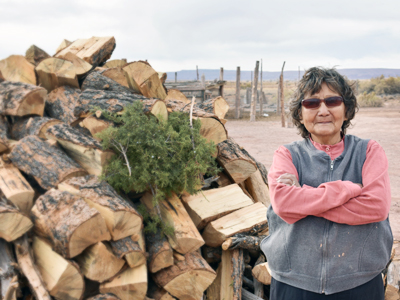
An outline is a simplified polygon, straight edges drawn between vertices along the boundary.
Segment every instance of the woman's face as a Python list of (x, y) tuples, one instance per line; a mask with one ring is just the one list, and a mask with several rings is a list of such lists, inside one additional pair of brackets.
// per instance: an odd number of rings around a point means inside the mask
[[(327, 107), (325, 103), (321, 102), (320, 108), (308, 109), (303, 106), (301, 108), (301, 122), (311, 135), (312, 139), (320, 144), (331, 145), (338, 143), (341, 139), (341, 129), (343, 122), (347, 119), (345, 115), (345, 107), (343, 101), (339, 106), (331, 107)], [(333, 96), (342, 96), (336, 92), (331, 90), (326, 83), (322, 83), (320, 92), (311, 95), (307, 94), (304, 99), (315, 98), (324, 99)]]

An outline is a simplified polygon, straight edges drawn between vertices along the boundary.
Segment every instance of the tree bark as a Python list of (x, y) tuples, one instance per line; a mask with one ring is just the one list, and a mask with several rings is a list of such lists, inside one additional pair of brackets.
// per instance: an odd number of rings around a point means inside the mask
[(36, 233), (41, 236), (49, 239), (52, 243), (54, 250), (66, 258), (71, 258), (78, 255), (89, 246), (99, 241), (110, 240), (111, 237), (103, 218), (97, 210), (90, 207), (81, 197), (73, 195), (67, 192), (63, 192), (52, 189), (37, 199), (32, 211), (32, 220), (33, 218)]
[(228, 238), (222, 245), (222, 249), (225, 250), (230, 250), (238, 248), (255, 251), (260, 251), (260, 244), (263, 238), (267, 237), (262, 235), (260, 236), (252, 236), (240, 233)]
[(114, 37), (92, 37), (88, 39), (79, 39), (75, 41), (65, 48), (57, 53), (54, 57), (61, 57), (70, 52), (95, 67), (107, 61), (111, 56), (114, 50), (116, 45)]
[(0, 189), (4, 194), (6, 198), (10, 201), (24, 213), (29, 213), (31, 209), (33, 204), (33, 200), (35, 192), (27, 181), (22, 175), (18, 169), (11, 163), (7, 163), (2, 159), (0, 159)]
[(12, 125), (11, 132), (11, 137), (16, 140), (20, 140), (25, 137), (30, 135), (34, 135), (39, 137), (43, 139), (47, 139), (45, 134), (47, 130), (56, 124), (62, 123), (61, 121), (56, 119), (45, 117), (33, 116), (35, 117), (29, 117), (23, 118), (19, 120)]
[(93, 71), (86, 77), (82, 84), (82, 91), (88, 90), (98, 90), (111, 91), (117, 93), (123, 93), (132, 94), (132, 93), (130, 89), (103, 75), (99, 72), (97, 71)]
[(238, 210), (208, 224), (204, 230), (202, 234), (205, 241), (206, 245), (213, 247), (217, 247), (221, 245), (227, 238), (232, 236), (237, 233), (249, 231), (254, 228), (258, 227), (264, 224), (267, 224), (266, 216), (267, 208), (261, 203), (257, 203)]
[[(192, 252), (185, 255), (184, 260), (176, 261), (174, 265), (168, 268), (162, 270), (153, 275), (153, 278), (156, 283), (170, 293), (171, 295), (180, 299), (196, 300), (202, 298), (203, 293), (214, 280), (216, 276), (215, 272), (197, 252)], [(192, 283), (196, 281), (196, 285)]]
[(41, 274), (46, 287), (50, 294), (57, 299), (64, 300), (78, 300), (82, 299), (85, 287), (83, 275), (81, 273), (77, 264), (64, 258), (52, 250), (51, 246), (41, 238), (34, 236), (33, 242), (32, 246), (36, 264)]
[(113, 240), (118, 240), (133, 235), (141, 234), (143, 217), (130, 205), (122, 198), (117, 193), (109, 184), (104, 181), (100, 181), (96, 176), (91, 175), (84, 177), (78, 177), (72, 178), (59, 185), (59, 190), (64, 190), (84, 198), (84, 199), (90, 207), (95, 208), (103, 217)]
[(28, 61), (24, 56), (20, 55), (12, 55), (7, 58), (0, 61), (0, 70), (5, 80), (9, 81), (18, 82), (23, 82), (21, 83), (36, 85), (36, 81), (35, 66)]
[(218, 155), (217, 160), (234, 182), (238, 183), (242, 182), (248, 178), (257, 170), (257, 166), (253, 159), (231, 138), (230, 138), (218, 144)]
[(47, 98), (47, 92), (44, 88), (29, 84), (18, 82), (5, 81), (0, 84), (0, 106), (2, 109), (0, 110), (2, 115), (20, 116), (31, 115), (36, 115), (43, 116), (45, 102)]
[(61, 182), (71, 177), (87, 175), (87, 173), (75, 162), (70, 158), (61, 150), (56, 147), (51, 146), (36, 136), (28, 136), (17, 142), (9, 155), (10, 159), (17, 168), (34, 177), (41, 187), (45, 189), (55, 188)]
[(11, 245), (4, 240), (0, 238), (0, 293), (1, 299), (8, 300), (16, 300), (16, 292), (19, 287), (18, 278), (18, 274), (15, 267), (17, 266), (12, 249)]
[(25, 235), (14, 242), (16, 255), (19, 267), (21, 271), (27, 279), (29, 284), (30, 289), (36, 300), (52, 300), (45, 286), (44, 281), (40, 272), (32, 255), (30, 245), (29, 247), (28, 239), (26, 235)]
[(68, 155), (90, 174), (100, 176), (102, 173), (105, 166), (114, 154), (111, 150), (103, 151), (100, 143), (90, 136), (83, 134), (78, 130), (64, 123), (63, 123), (52, 126), (46, 131), (46, 138), (56, 140), (63, 148)]
[(2, 153), (8, 150), (10, 146), (9, 137), (9, 125), (5, 116), (0, 115), (0, 153)]
[(78, 121), (78, 118), (74, 116), (74, 109), (77, 101), (82, 90), (68, 86), (64, 86), (59, 88), (58, 88), (49, 93), (45, 108), (46, 112), (49, 116), (53, 118), (58, 119), (68, 124)]
[(38, 80), (39, 84), (45, 88), (49, 92), (59, 87), (66, 85), (77, 88), (79, 88), (79, 85), (76, 72), (76, 69), (73, 63), (63, 59), (51, 57), (44, 60), (35, 68), (36, 72), (38, 76)]
[(202, 250), (202, 255), (205, 260), (210, 264), (213, 263), (217, 263), (221, 261), (222, 251), (221, 247), (210, 247), (206, 245), (205, 245), (201, 248)]

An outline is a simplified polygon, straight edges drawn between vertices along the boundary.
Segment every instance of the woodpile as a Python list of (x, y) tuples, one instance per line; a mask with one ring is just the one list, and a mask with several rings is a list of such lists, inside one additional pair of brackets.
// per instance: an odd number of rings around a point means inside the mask
[(267, 233), (266, 209), (269, 203), (265, 168), (232, 139), (228, 138), (224, 118), (229, 107), (222, 97), (194, 105), (193, 117), (201, 120), (201, 134), (216, 145), (215, 157), (223, 171), (216, 177), (204, 179), (203, 191), (195, 195), (172, 195), (159, 203), (160, 213), (164, 222), (175, 230), (172, 235), (164, 236), (161, 232), (145, 233), (143, 219), (136, 206), (142, 203), (149, 214), (156, 214), (151, 192), (140, 194), (119, 194), (107, 183), (99, 179), (107, 162), (115, 153), (104, 150), (95, 134), (114, 124), (104, 118), (98, 108), (123, 115), (126, 106), (137, 101), (144, 103), (144, 113), (166, 120), (170, 112), (177, 111), (190, 112), (190, 101), (178, 91), (165, 89), (166, 73), (155, 71), (149, 63), (141, 61), (109, 60), (115, 47), (114, 37), (95, 37), (71, 42), (63, 40), (53, 57), (34, 45), (28, 49), (25, 57), (14, 55), (0, 62), (0, 223), (0, 288), (2, 299), (15, 299), (28, 297), (39, 299), (111, 299), (146, 299), (153, 300), (170, 299), (201, 300), (206, 294), (208, 299), (266, 299), (263, 284), (268, 276), (259, 245)]

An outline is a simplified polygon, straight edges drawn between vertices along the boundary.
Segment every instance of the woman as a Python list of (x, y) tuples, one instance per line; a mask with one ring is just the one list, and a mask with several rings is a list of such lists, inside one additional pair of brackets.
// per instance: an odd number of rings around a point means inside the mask
[(272, 166), (268, 174), (271, 202), (267, 215), (270, 235), (262, 241), (261, 247), (267, 258), (272, 277), (270, 300), (358, 299), (379, 300), (384, 299), (383, 283), (381, 273), (389, 260), (392, 247), (393, 238), (388, 219), (391, 198), (388, 173), (388, 164), (384, 151), (378, 143), (372, 140), (365, 140), (345, 133), (357, 109), (357, 101), (350, 85), (335, 69), (312, 68), (307, 70), (300, 82), (290, 106), (290, 110), (294, 123), (304, 139), (281, 147), (275, 152)]

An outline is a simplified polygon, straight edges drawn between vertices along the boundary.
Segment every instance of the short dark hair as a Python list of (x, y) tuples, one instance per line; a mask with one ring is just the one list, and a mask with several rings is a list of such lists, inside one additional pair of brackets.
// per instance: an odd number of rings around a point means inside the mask
[(343, 122), (342, 129), (343, 134), (345, 134), (347, 129), (351, 124), (351, 120), (354, 118), (355, 114), (358, 110), (357, 100), (353, 90), (354, 84), (351, 84), (348, 79), (343, 76), (334, 68), (329, 69), (320, 67), (312, 67), (306, 71), (302, 78), (299, 82), (296, 90), (290, 103), (290, 112), (294, 125), (298, 128), (300, 135), (304, 138), (308, 137), (309, 133), (303, 124), (301, 124), (301, 102), (307, 94), (314, 94), (319, 92), (323, 83), (326, 83), (331, 90), (336, 92), (342, 96), (344, 100), (346, 118), (348, 119)]

